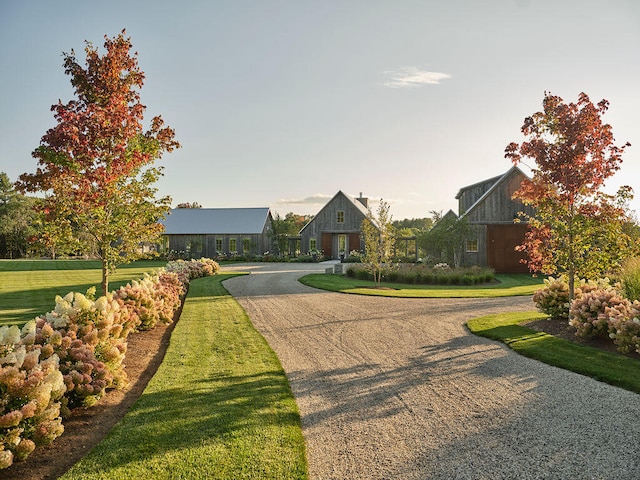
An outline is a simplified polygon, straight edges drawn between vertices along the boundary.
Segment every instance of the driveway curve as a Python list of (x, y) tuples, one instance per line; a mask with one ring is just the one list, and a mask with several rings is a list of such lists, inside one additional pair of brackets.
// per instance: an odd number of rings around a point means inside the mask
[(372, 297), (325, 292), (302, 285), (296, 279), (305, 274), (324, 270), (324, 265), (281, 264), (244, 264), (232, 268), (253, 273), (225, 281), (224, 285), (240, 304), (277, 354), (285, 370), (300, 411), (311, 479), (639, 479), (640, 471), (640, 396), (518, 355), (501, 344), (471, 335), (464, 325), (469, 319), (491, 313), (533, 309), (530, 297), (486, 299), (407, 299)]

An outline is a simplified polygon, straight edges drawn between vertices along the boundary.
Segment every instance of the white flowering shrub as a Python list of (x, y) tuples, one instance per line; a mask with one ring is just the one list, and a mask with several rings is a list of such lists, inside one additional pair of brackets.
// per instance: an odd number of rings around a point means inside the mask
[(66, 389), (63, 377), (58, 367), (58, 357), (54, 355), (44, 356), (40, 347), (34, 343), (36, 326), (34, 321), (30, 321), (21, 330), (16, 326), (0, 328), (0, 468), (7, 468), (16, 460), (25, 460), (37, 446), (46, 445), (62, 434), (64, 430), (60, 413), (61, 409), (61, 401)]
[(538, 310), (548, 315), (552, 318), (568, 318), (569, 312), (569, 290), (567, 282), (563, 277), (556, 278), (552, 277), (548, 277), (544, 282), (544, 287), (535, 292), (532, 299)]
[(447, 270), (450, 268), (448, 264), (443, 262), (443, 263), (434, 264), (433, 269), (439, 270), (437, 269), (443, 270)]

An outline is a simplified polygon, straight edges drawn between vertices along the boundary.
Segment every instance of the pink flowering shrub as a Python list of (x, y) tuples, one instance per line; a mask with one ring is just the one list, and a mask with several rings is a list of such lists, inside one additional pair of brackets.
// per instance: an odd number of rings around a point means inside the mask
[(181, 260), (177, 260), (169, 262), (166, 267), (166, 272), (176, 273), (182, 282), (186, 285), (193, 279), (216, 274), (220, 268), (218, 263), (213, 260), (206, 258), (202, 258), (199, 260), (193, 260), (189, 261)]
[(0, 469), (9, 467), (15, 460), (25, 460), (37, 446), (46, 445), (62, 434), (64, 430), (60, 414), (62, 397), (66, 390), (62, 375), (58, 367), (58, 358), (55, 354), (44, 358), (41, 348), (33, 343), (35, 336), (35, 321), (26, 323), (21, 332), (17, 326), (0, 328)]
[(84, 294), (71, 292), (64, 297), (57, 296), (54, 310), (27, 323), (21, 331), (17, 326), (0, 328), (0, 469), (10, 466), (14, 460), (24, 460), (38, 446), (50, 443), (63, 432), (61, 412), (68, 413), (70, 408), (94, 405), (108, 389), (125, 387), (127, 379), (123, 363), (127, 348), (127, 336), (136, 329), (151, 329), (159, 321), (170, 324), (185, 295), (190, 279), (216, 274), (220, 265), (209, 259), (170, 262), (166, 269), (153, 276), (146, 275), (142, 280), (134, 281), (117, 291), (94, 300), (95, 288)]
[(146, 274), (144, 278), (138, 281), (135, 280), (116, 291), (115, 295), (120, 306), (126, 309), (129, 313), (134, 330), (151, 330), (155, 325), (159, 318), (156, 301), (157, 291), (157, 277), (151, 277)]
[(53, 311), (36, 319), (35, 344), (40, 345), (45, 358), (54, 354), (61, 360), (59, 364), (67, 390), (65, 397), (65, 407), (70, 408), (93, 405), (102, 397), (107, 389), (125, 387), (127, 379), (123, 364), (127, 346), (126, 338), (134, 325), (129, 321), (129, 311), (123, 310), (111, 293), (92, 301), (92, 291), (88, 296), (71, 292), (64, 297), (56, 296), (56, 306)]
[(158, 274), (158, 295), (156, 299), (156, 306), (159, 316), (159, 320), (164, 323), (168, 324), (173, 321), (174, 315), (180, 306), (183, 298), (186, 293), (186, 286), (180, 280), (177, 274), (163, 271)]
[(611, 338), (621, 352), (625, 353), (634, 352), (640, 353), (640, 302), (630, 300), (624, 297), (618, 285), (615, 287), (595, 288), (583, 294), (572, 303), (570, 311), (571, 315), (570, 325), (576, 328), (576, 335), (583, 337), (600, 337)]
[(581, 296), (573, 301), (570, 310), (570, 319), (569, 324), (575, 328), (577, 336), (586, 337), (608, 337), (610, 332), (609, 318), (611, 309), (620, 308), (624, 308), (624, 304), (629, 303), (620, 293), (616, 288), (610, 287), (608, 288), (595, 288), (581, 294)]
[[(545, 286), (534, 293), (533, 300), (538, 310), (548, 315), (552, 318), (562, 318), (569, 319), (570, 308), (569, 299), (569, 291), (567, 279), (563, 276), (557, 278), (549, 277), (543, 281)], [(581, 280), (577, 282), (574, 288), (574, 300), (579, 299), (582, 295), (595, 289), (602, 288), (606, 289), (611, 287), (610, 283), (608, 279), (604, 279), (597, 281), (589, 281)]]
[(635, 352), (640, 354), (640, 301), (632, 301), (626, 300), (608, 310), (610, 330), (609, 336), (618, 347), (618, 350), (624, 353)]

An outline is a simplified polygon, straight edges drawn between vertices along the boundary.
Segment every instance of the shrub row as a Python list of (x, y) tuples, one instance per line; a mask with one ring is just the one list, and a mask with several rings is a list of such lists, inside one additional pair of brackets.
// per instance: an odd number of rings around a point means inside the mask
[(574, 300), (569, 305), (569, 293), (567, 281), (564, 277), (555, 278), (551, 277), (545, 280), (545, 286), (533, 294), (533, 300), (539, 310), (552, 318), (567, 319), (569, 324), (576, 329), (576, 335), (584, 338), (593, 337), (610, 338), (622, 353), (636, 352), (640, 354), (640, 301), (625, 298), (625, 290), (619, 284), (611, 285), (608, 279), (592, 282), (580, 281), (574, 290)]
[[(538, 310), (548, 315), (552, 318), (561, 319), (568, 319), (570, 307), (568, 282), (564, 276), (558, 277), (549, 277), (544, 280), (545, 286), (535, 292), (533, 296), (533, 300)], [(596, 289), (608, 289), (612, 287), (608, 278), (597, 281), (591, 281), (579, 280), (574, 287), (574, 299), (580, 298), (584, 294)]]
[[(383, 281), (395, 283), (433, 285), (475, 285), (490, 282), (496, 278), (492, 269), (476, 267), (451, 269), (447, 268), (438, 268), (428, 267), (424, 265), (403, 265), (396, 267), (387, 267), (383, 268), (381, 277)], [(356, 278), (362, 280), (373, 280), (373, 274), (363, 265), (352, 265), (347, 268), (346, 273), (347, 277)]]
[(133, 330), (150, 330), (159, 322), (170, 323), (181, 304), (191, 279), (216, 273), (219, 268), (217, 263), (208, 259), (172, 262), (152, 276), (148, 275), (100, 298), (94, 300), (95, 288), (90, 289), (86, 294), (71, 292), (63, 297), (57, 296), (55, 308), (50, 312), (26, 323), (22, 329), (15, 326), (0, 328), (0, 468), (7, 468), (16, 460), (24, 460), (38, 446), (49, 444), (64, 431), (62, 418), (68, 415), (71, 408), (92, 406), (110, 389), (125, 387), (127, 379), (123, 364), (127, 347), (127, 337)]

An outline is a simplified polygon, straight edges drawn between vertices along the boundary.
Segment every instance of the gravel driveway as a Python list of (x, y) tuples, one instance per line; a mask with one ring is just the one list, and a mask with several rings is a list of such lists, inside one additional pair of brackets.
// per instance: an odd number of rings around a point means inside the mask
[(307, 273), (324, 270), (324, 265), (280, 264), (245, 264), (233, 268), (253, 274), (226, 280), (224, 286), (237, 299), (278, 356), (286, 372), (300, 410), (311, 479), (640, 479), (640, 396), (518, 355), (500, 344), (469, 334), (464, 325), (469, 319), (496, 312), (533, 309), (530, 297), (491, 299), (398, 299), (339, 294), (321, 291), (301, 285), (296, 279)]

